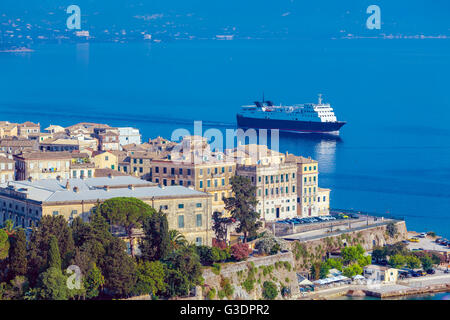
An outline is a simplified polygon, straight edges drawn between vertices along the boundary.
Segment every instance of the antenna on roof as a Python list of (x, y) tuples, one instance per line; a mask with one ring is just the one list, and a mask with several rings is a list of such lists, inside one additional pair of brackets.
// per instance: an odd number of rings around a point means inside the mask
[(322, 103), (322, 95), (320, 92), (318, 95), (318, 104), (321, 105)]

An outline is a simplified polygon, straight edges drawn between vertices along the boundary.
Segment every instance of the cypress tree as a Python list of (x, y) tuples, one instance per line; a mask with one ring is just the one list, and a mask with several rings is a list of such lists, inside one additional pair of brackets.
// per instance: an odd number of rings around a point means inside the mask
[(55, 236), (51, 236), (49, 244), (48, 261), (48, 267), (51, 268), (55, 268), (59, 270), (61, 270), (61, 264), (62, 264), (61, 260), (61, 256), (59, 251), (58, 242), (57, 238)]
[(11, 238), (11, 244), (9, 252), (9, 278), (12, 279), (17, 276), (21, 276), (26, 275), (27, 271), (27, 247), (26, 236), (25, 231), (21, 229), (17, 232), (15, 236)]

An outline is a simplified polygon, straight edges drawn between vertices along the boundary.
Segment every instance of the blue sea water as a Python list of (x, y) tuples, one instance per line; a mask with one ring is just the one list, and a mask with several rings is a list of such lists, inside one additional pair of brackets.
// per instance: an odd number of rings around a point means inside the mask
[(176, 127), (192, 130), (193, 120), (202, 120), (204, 129), (214, 127), (223, 130), (235, 127), (235, 115), (240, 106), (261, 98), (263, 91), (266, 98), (278, 103), (299, 103), (316, 101), (318, 93), (323, 93), (325, 100), (332, 104), (339, 119), (347, 121), (339, 138), (316, 135), (280, 134), (280, 150), (319, 159), (320, 186), (332, 188), (331, 205), (335, 208), (345, 208), (405, 216), (409, 229), (420, 231), (432, 230), (450, 238), (450, 98), (448, 94), (450, 67), (450, 41), (443, 39), (402, 40), (355, 39), (351, 40), (245, 41), (184, 41), (153, 43), (40, 45), (35, 47), (35, 52), (23, 54), (0, 53), (0, 120), (40, 122), (44, 127), (50, 124), (68, 125), (82, 121), (107, 123), (114, 126), (137, 126), (146, 138), (161, 136), (169, 138)]

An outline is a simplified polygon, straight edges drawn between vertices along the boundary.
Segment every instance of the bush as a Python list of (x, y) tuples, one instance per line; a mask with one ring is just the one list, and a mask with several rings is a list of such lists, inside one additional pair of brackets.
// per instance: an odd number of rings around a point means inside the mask
[(234, 287), (231, 285), (230, 280), (231, 279), (226, 278), (222, 278), (220, 283), (222, 288), (218, 293), (220, 299), (222, 299), (226, 296), (228, 299), (232, 298), (232, 296), (234, 292)]
[(221, 266), (220, 264), (216, 263), (215, 262), (212, 266), (212, 269), (211, 269), (214, 274), (218, 275), (220, 274)]
[(212, 300), (214, 299), (216, 295), (216, 291), (215, 288), (212, 288), (208, 291), (207, 296), (207, 300)]
[(265, 281), (263, 285), (263, 296), (265, 299), (272, 300), (276, 298), (278, 294), (278, 290), (276, 284), (270, 281)]
[(233, 259), (237, 261), (241, 261), (247, 259), (251, 251), (246, 243), (239, 243), (234, 245), (231, 248), (231, 255), (233, 258)]
[(262, 237), (256, 242), (255, 247), (260, 253), (265, 254), (272, 254), (276, 253), (281, 250), (286, 249), (283, 247), (285, 247), (283, 243), (279, 239), (275, 238), (273, 234), (271, 232), (267, 231), (266, 231)]

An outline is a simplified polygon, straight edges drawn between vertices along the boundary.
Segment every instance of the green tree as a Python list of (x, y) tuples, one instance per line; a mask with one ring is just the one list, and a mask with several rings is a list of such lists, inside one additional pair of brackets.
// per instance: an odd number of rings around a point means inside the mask
[(278, 290), (276, 284), (270, 281), (265, 281), (263, 284), (263, 296), (265, 299), (272, 300), (276, 298), (278, 294)]
[(421, 263), (424, 270), (427, 271), (432, 269), (433, 265), (433, 260), (428, 256), (424, 256), (419, 260), (419, 266), (420, 264)]
[(168, 255), (171, 246), (169, 233), (167, 216), (161, 211), (152, 214), (144, 219), (143, 224), (143, 228), (145, 236), (140, 246), (142, 254), (142, 258), (146, 260), (152, 261), (159, 260), (164, 258)]
[(235, 175), (230, 180), (234, 196), (228, 198), (224, 198), (225, 208), (238, 223), (236, 230), (238, 233), (242, 232), (244, 236), (244, 242), (246, 242), (248, 237), (256, 235), (257, 231), (262, 225), (261, 221), (259, 221), (260, 215), (255, 209), (258, 202), (256, 199), (256, 187), (253, 186), (249, 178), (243, 176)]
[(137, 264), (137, 280), (135, 288), (135, 293), (139, 295), (148, 294), (155, 296), (164, 292), (165, 292), (167, 285), (165, 281), (166, 277), (166, 272), (165, 267), (163, 263), (159, 261), (143, 261)]
[(406, 265), (408, 268), (413, 269), (419, 268), (421, 264), (421, 260), (415, 256), (413, 255), (409, 255), (405, 257)]
[(171, 251), (177, 250), (187, 246), (187, 241), (184, 235), (182, 234), (177, 230), (169, 230), (169, 238)]
[(63, 275), (62, 270), (51, 266), (44, 272), (40, 275), (39, 280), (39, 298), (46, 300), (68, 300), (70, 296), (68, 287), (67, 286), (67, 277)]
[[(170, 269), (179, 271), (182, 275), (181, 279), (186, 279), (188, 282), (189, 290), (203, 283), (202, 268), (199, 257), (194, 246), (189, 247), (183, 247), (170, 254), (167, 260), (167, 263)], [(180, 277), (176, 274), (174, 280), (179, 281)]]
[(151, 206), (136, 198), (128, 197), (118, 197), (116, 198), (109, 199), (100, 205), (99, 210), (102, 215), (111, 223), (109, 224), (123, 227), (129, 239), (130, 243), (131, 254), (134, 258), (133, 229), (140, 228), (142, 227), (142, 223), (145, 217), (150, 216), (156, 212)]
[(191, 283), (185, 273), (179, 270), (168, 268), (166, 278), (167, 287), (165, 295), (169, 297), (182, 296), (186, 296), (189, 294), (191, 287)]
[(363, 268), (359, 265), (356, 263), (352, 263), (354, 264), (351, 264), (343, 270), (343, 275), (350, 278), (356, 275), (358, 275), (362, 274), (363, 270)]
[(50, 238), (49, 248), (48, 259), (48, 267), (51, 268), (56, 268), (61, 270), (61, 258), (58, 246), (58, 241), (55, 236), (52, 235)]
[(357, 246), (352, 246), (346, 247), (341, 250), (341, 255), (345, 263), (349, 263), (354, 262), (363, 257), (365, 252), (363, 248), (359, 243)]
[(377, 262), (379, 262), (385, 259), (386, 259), (386, 249), (385, 251), (384, 247), (378, 247), (380, 246), (373, 248), (372, 255), (373, 259)]
[(405, 256), (404, 256), (400, 254), (396, 254), (392, 256), (391, 256), (389, 260), (389, 265), (390, 265), (395, 268), (401, 268), (405, 265), (406, 261)]
[(102, 267), (102, 273), (105, 278), (105, 287), (111, 295), (119, 297), (129, 296), (131, 294), (136, 282), (136, 268), (134, 260), (126, 254), (126, 246), (123, 240), (117, 238), (113, 238), (106, 249), (106, 255), (104, 259), (104, 264)]
[(17, 232), (15, 236), (10, 239), (10, 243), (11, 243), (9, 251), (9, 278), (12, 279), (18, 276), (22, 276), (26, 275), (27, 271), (27, 247), (26, 236), (25, 231), (22, 229)]
[(215, 233), (216, 240), (219, 242), (226, 242), (227, 238), (228, 228), (229, 224), (231, 223), (230, 218), (222, 217), (222, 213), (217, 211), (213, 213), (213, 223), (212, 228)]
[(41, 220), (38, 228), (34, 228), (29, 242), (28, 255), (28, 274), (31, 286), (34, 286), (39, 275), (41, 273), (46, 270), (48, 263), (48, 258), (50, 239), (54, 235), (58, 241), (58, 246), (62, 261), (62, 267), (64, 268), (68, 266), (73, 258), (75, 247), (71, 229), (62, 215), (54, 216), (46, 215), (41, 218)]
[(330, 269), (334, 268), (340, 271), (342, 271), (343, 265), (342, 260), (338, 258), (330, 258), (326, 260), (326, 263), (329, 268)]
[(8, 236), (7, 232), (2, 229), (0, 229), (0, 260), (2, 260), (7, 259), (10, 246), (10, 244), (8, 240)]
[(105, 279), (102, 274), (100, 269), (97, 267), (95, 263), (93, 263), (89, 271), (84, 280), (84, 286), (86, 289), (86, 298), (88, 299), (92, 299), (98, 296), (100, 293), (101, 288), (105, 285)]

